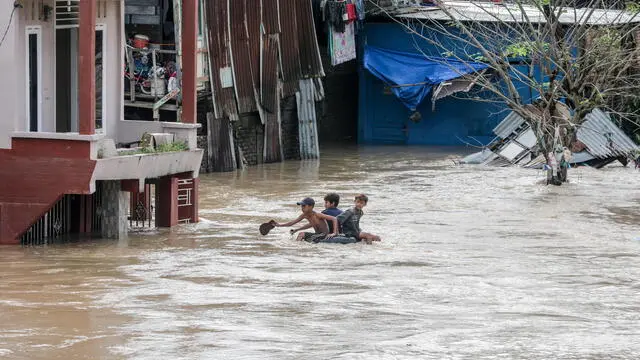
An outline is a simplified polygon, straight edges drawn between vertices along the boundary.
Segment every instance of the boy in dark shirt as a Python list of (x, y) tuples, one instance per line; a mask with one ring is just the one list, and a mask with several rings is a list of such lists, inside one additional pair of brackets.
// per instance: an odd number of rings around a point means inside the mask
[(379, 236), (361, 231), (360, 224), (359, 225), (360, 220), (363, 215), (363, 208), (368, 204), (368, 197), (363, 194), (355, 196), (355, 203), (354, 207), (347, 210), (338, 215), (337, 219), (342, 228), (344, 234), (348, 237), (354, 237), (359, 240), (364, 241), (370, 245), (373, 241), (381, 241)]
[(338, 229), (338, 223), (335, 217), (315, 212), (313, 209), (315, 205), (315, 201), (311, 198), (306, 198), (296, 204), (301, 206), (302, 214), (294, 220), (283, 224), (275, 223), (275, 227), (286, 227), (291, 226), (305, 219), (309, 222), (308, 227), (313, 227), (316, 233), (305, 232), (298, 235), (297, 240), (303, 240), (313, 242), (318, 242), (325, 239), (331, 238), (337, 235), (337, 231), (329, 231), (327, 223), (331, 221), (334, 229)]
[[(337, 217), (343, 211), (337, 208), (340, 200), (340, 196), (336, 193), (328, 193), (324, 198), (324, 202), (325, 210), (322, 211), (322, 214), (328, 215), (333, 217)], [(296, 232), (304, 230), (312, 227), (312, 224), (307, 224), (297, 229), (290, 229), (291, 234), (294, 234)], [(333, 233), (333, 221), (327, 221), (328, 228), (330, 233)], [(339, 231), (335, 232), (339, 234)]]

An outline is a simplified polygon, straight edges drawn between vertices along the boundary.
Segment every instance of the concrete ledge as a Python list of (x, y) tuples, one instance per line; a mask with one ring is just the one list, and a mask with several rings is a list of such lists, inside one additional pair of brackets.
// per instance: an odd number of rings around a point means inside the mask
[(121, 120), (118, 124), (118, 135), (116, 141), (119, 143), (128, 143), (138, 141), (144, 133), (170, 133), (174, 135), (174, 141), (181, 141), (187, 143), (189, 149), (194, 150), (197, 148), (197, 129), (201, 127), (201, 124), (180, 123), (172, 122), (142, 121), (138, 120)]
[(97, 160), (95, 169), (92, 178), (92, 182), (98, 180), (116, 180), (157, 178), (163, 176), (189, 172), (193, 173), (193, 178), (198, 177), (203, 154), (202, 150), (187, 151), (128, 155), (126, 155)]
[(44, 139), (64, 140), (75, 141), (86, 141), (93, 142), (98, 141), (104, 138), (106, 136), (103, 134), (85, 135), (81, 135), (78, 133), (65, 133), (43, 132), (13, 132), (11, 135), (12, 138)]
[(202, 125), (198, 123), (194, 124), (189, 123), (169, 122), (161, 122), (161, 126), (164, 128), (186, 129), (197, 129), (202, 127)]

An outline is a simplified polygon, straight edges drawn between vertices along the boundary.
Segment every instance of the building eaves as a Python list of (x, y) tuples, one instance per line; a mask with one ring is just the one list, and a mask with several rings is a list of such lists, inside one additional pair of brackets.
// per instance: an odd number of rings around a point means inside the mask
[[(538, 23), (547, 22), (544, 13), (538, 8), (533, 6), (513, 3), (504, 3), (500, 4), (483, 1), (443, 1), (442, 5), (446, 7), (446, 12), (437, 6), (412, 6), (383, 9), (388, 15), (399, 18), (446, 21), (456, 20), (461, 21), (488, 22), (521, 23), (523, 22)], [(634, 23), (640, 23), (640, 15), (620, 10), (584, 8), (573, 8), (567, 7), (561, 11), (558, 18), (560, 23), (567, 24), (616, 25)]]

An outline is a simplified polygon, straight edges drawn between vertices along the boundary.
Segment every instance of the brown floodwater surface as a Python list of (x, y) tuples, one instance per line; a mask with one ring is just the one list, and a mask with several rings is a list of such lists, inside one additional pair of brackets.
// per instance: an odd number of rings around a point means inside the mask
[[(102, 240), (34, 248), (0, 247), (0, 359), (511, 359), (640, 359), (640, 171), (614, 164), (602, 170), (582, 168), (570, 170), (570, 183), (559, 187), (540, 185), (543, 174), (537, 170), (459, 166), (452, 161), (467, 149), (392, 147), (347, 147), (324, 149), (321, 161), (296, 161), (253, 167), (237, 173), (201, 174), (200, 195), (201, 222), (173, 229), (138, 232), (121, 241)], [(370, 199), (361, 223), (363, 230), (381, 235), (382, 243), (345, 245), (297, 243), (284, 228), (274, 228), (268, 236), (259, 236), (258, 225), (272, 218), (283, 223), (301, 213), (296, 202), (307, 196), (314, 197), (320, 211), (325, 193), (333, 191), (342, 195), (340, 209), (349, 207), (357, 193), (366, 193)]]

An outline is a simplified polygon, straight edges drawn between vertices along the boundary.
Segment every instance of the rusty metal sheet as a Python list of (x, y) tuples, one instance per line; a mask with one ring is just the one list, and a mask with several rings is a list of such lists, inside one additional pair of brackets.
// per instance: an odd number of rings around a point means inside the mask
[(250, 63), (251, 71), (253, 79), (253, 83), (256, 89), (259, 89), (260, 67), (260, 38), (261, 34), (260, 32), (261, 10), (261, 0), (245, 0), (245, 8), (246, 24), (248, 36), (248, 40)]
[(218, 172), (232, 171), (236, 169), (236, 165), (235, 146), (233, 136), (233, 130), (232, 125), (229, 119), (224, 118), (222, 119), (208, 119), (212, 137), (216, 141), (212, 141), (212, 166), (213, 171)]
[(301, 159), (316, 159), (320, 157), (319, 148), (315, 101), (315, 86), (312, 79), (304, 79), (300, 81), (300, 90), (296, 95), (298, 115), (299, 131), (299, 149)]
[(279, 101), (278, 90), (278, 58), (279, 38), (278, 34), (263, 34), (261, 61), (261, 105), (265, 112), (270, 113), (275, 112), (276, 106)]
[(279, 4), (279, 0), (262, 0), (262, 23), (264, 27), (264, 33), (269, 34), (276, 34), (281, 32), (278, 8)]
[(298, 81), (302, 75), (300, 63), (300, 39), (298, 34), (297, 13), (297, 0), (279, 0), (280, 23), (282, 30), (280, 37), (281, 67), (282, 71), (282, 81), (285, 83), (283, 87), (283, 97), (293, 96), (298, 89)]
[(233, 67), (233, 71), (234, 85), (238, 110), (240, 113), (244, 113), (257, 111), (256, 101), (254, 94), (254, 90), (251, 67), (251, 61), (249, 41), (245, 19), (245, 8), (246, 4), (244, 1), (228, 0), (229, 21), (230, 35), (230, 51)]
[(231, 57), (229, 45), (228, 9), (226, 1), (204, 1), (207, 21), (207, 32), (209, 44), (209, 56), (211, 64), (211, 70), (210, 79), (213, 91), (213, 95), (214, 107), (216, 111), (216, 118), (228, 118), (232, 120), (238, 120), (238, 113), (233, 82), (233, 75)]
[(283, 98), (284, 98), (295, 95), (296, 93), (299, 89), (299, 77), (296, 77), (296, 78), (290, 81), (283, 82), (282, 85), (282, 90)]
[(300, 43), (299, 48), (302, 78), (315, 77), (321, 77), (325, 76), (316, 35), (312, 9), (312, 0), (295, 0), (297, 31)]
[(280, 121), (280, 101), (278, 71), (278, 60), (279, 38), (279, 34), (264, 34), (262, 42), (262, 53), (261, 62), (262, 66), (261, 87), (262, 112), (261, 113), (262, 119), (265, 126), (264, 162), (275, 162), (283, 160), (282, 151)]
[(283, 160), (281, 128), (280, 123), (280, 116), (279, 105), (276, 113), (270, 113), (266, 115), (264, 141), (264, 162), (266, 163), (279, 162)]

